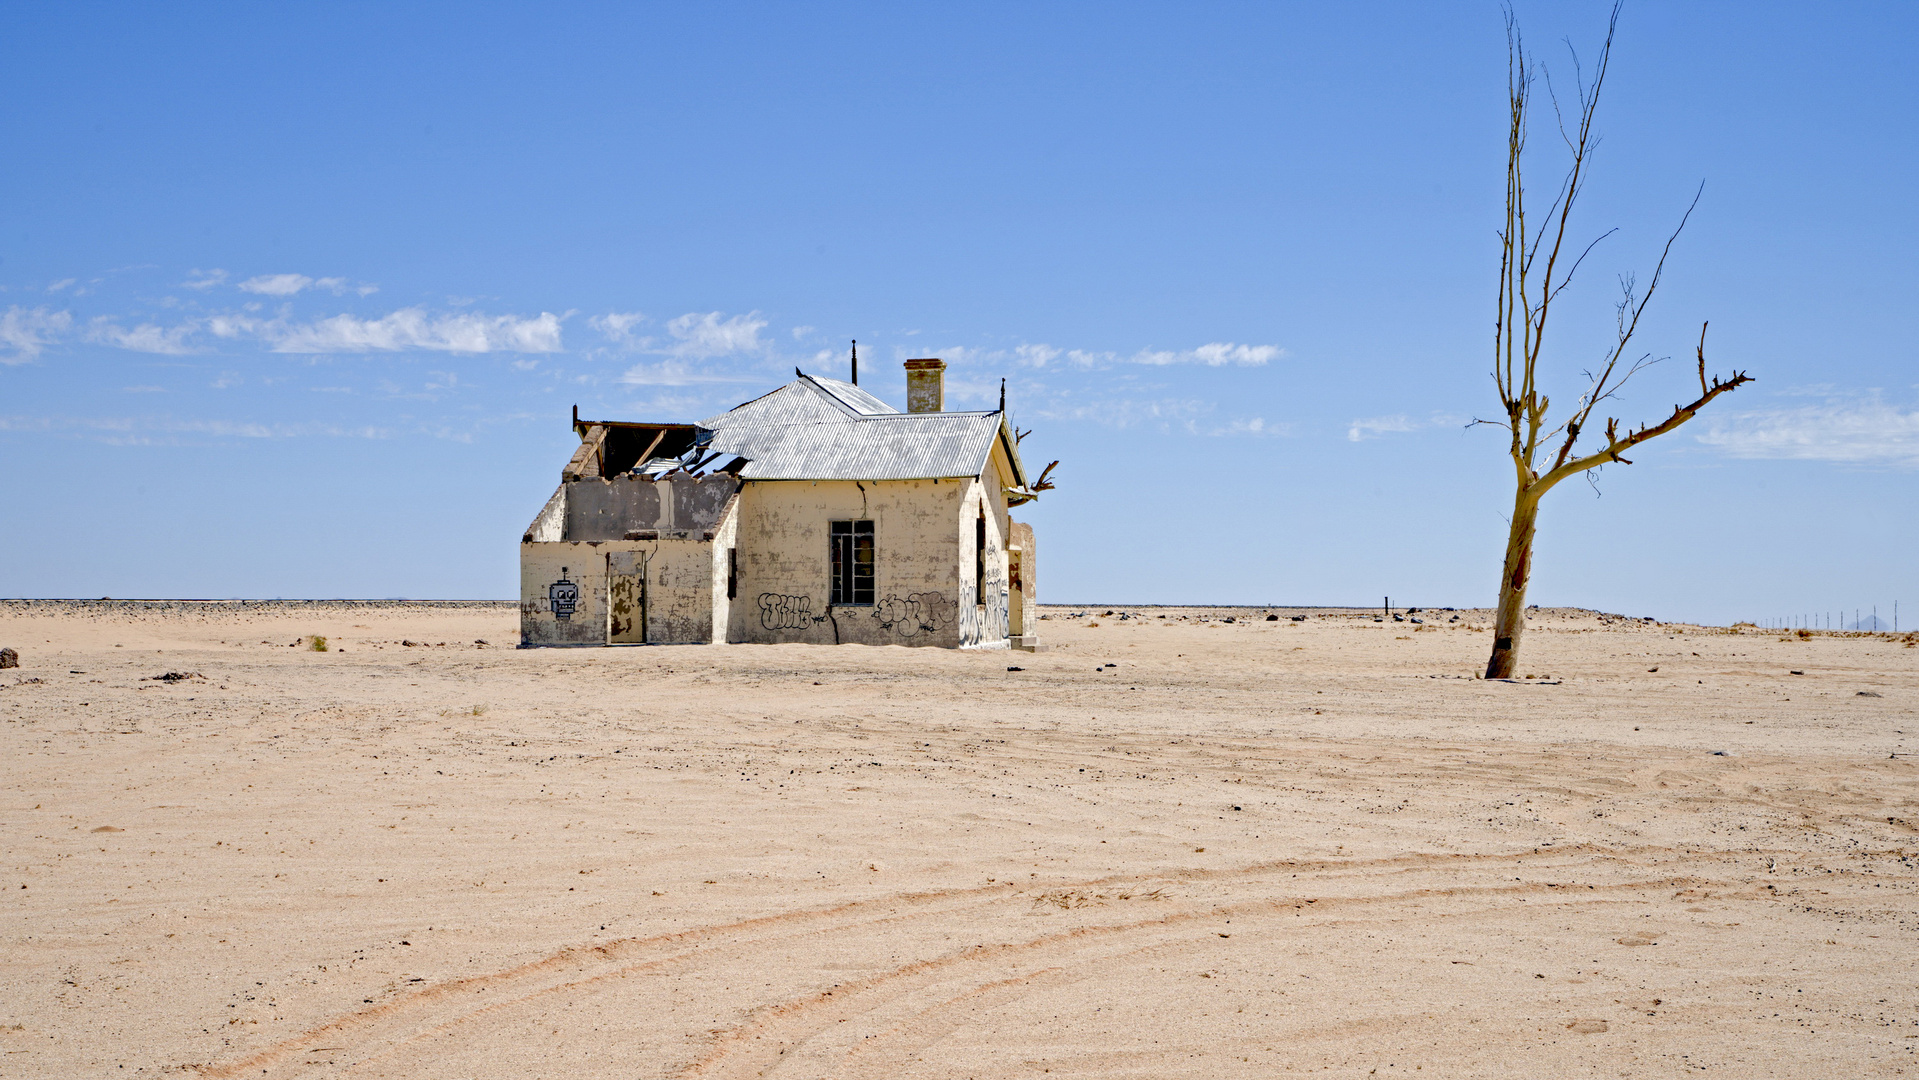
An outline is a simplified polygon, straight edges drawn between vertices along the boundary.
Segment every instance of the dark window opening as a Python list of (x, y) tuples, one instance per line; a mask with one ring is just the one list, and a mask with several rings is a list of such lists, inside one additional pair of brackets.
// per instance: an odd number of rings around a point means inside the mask
[(728, 555), (727, 598), (731, 600), (737, 598), (738, 579), (737, 548), (728, 548)]
[(976, 522), (975, 545), (975, 604), (985, 604), (986, 532), (986, 522), (983, 509)]
[(874, 603), (874, 523), (870, 520), (847, 520), (830, 522), (830, 539), (832, 566), (831, 585), (831, 603), (835, 605), (870, 605)]

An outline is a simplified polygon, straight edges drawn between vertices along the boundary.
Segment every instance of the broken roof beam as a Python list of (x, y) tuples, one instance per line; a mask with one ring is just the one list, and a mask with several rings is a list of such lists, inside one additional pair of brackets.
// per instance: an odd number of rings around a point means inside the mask
[(594, 424), (583, 431), (581, 444), (562, 471), (561, 482), (569, 482), (602, 475), (603, 452), (607, 429), (604, 425)]

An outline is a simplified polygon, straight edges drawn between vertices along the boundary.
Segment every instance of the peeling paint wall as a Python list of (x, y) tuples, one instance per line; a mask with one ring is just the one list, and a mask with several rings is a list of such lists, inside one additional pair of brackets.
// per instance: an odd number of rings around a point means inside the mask
[(623, 540), (629, 531), (686, 532), (698, 539), (715, 528), (727, 502), (738, 489), (739, 481), (730, 475), (716, 474), (697, 479), (683, 474), (656, 480), (626, 475), (610, 480), (590, 478), (563, 483), (565, 525), (563, 539), (570, 541)]
[[(791, 642), (957, 646), (962, 598), (961, 561), (971, 577), (971, 521), (967, 525), (965, 553), (961, 551), (960, 508), (978, 486), (969, 479), (952, 480), (748, 482), (739, 502), (737, 539), (740, 584), (728, 621), (728, 641), (760, 643)], [(864, 518), (874, 521), (875, 604), (831, 606), (830, 521)]]
[(646, 607), (646, 641), (650, 644), (710, 644), (712, 640), (713, 611), (712, 542), (674, 539), (648, 543)]
[[(714, 541), (672, 538), (659, 540), (522, 543), (521, 633), (523, 646), (606, 645), (617, 636), (622, 643), (673, 644), (706, 644), (714, 641)], [(614, 589), (627, 577), (640, 579), (639, 589)], [(615, 596), (621, 601), (621, 611), (614, 611)], [(724, 579), (718, 583), (723, 600)]]
[(608, 628), (606, 557), (605, 543), (529, 542), (521, 544), (521, 632), (522, 646), (605, 645)]
[(1009, 632), (1015, 636), (1034, 635), (1038, 634), (1037, 619), (1037, 557), (1034, 533), (1030, 525), (1019, 522), (1010, 522), (1009, 559), (1009, 589), (1011, 596), (1009, 608)]
[(525, 542), (552, 542), (564, 539), (564, 532), (566, 509), (566, 486), (562, 485), (554, 493), (528, 528), (523, 538)]

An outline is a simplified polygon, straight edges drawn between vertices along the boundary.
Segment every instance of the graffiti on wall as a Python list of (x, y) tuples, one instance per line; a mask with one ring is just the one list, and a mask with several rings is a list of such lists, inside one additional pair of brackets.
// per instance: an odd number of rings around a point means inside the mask
[(563, 566), (561, 578), (549, 585), (548, 600), (550, 609), (558, 620), (567, 621), (577, 608), (579, 599), (579, 585), (567, 579), (568, 568)]
[(990, 558), (997, 552), (989, 546), (986, 573), (977, 590), (979, 599), (977, 605), (963, 605), (960, 614), (961, 643), (970, 645), (1003, 640), (1010, 635), (1009, 606), (1009, 594), (1005, 575), (997, 560)]
[(910, 594), (903, 598), (896, 595), (889, 595), (875, 605), (872, 612), (882, 628), (904, 637), (928, 634), (953, 625), (956, 605), (949, 597), (937, 590)]
[(815, 624), (826, 621), (827, 615), (817, 615), (812, 612), (810, 596), (769, 593), (760, 594), (758, 601), (762, 626), (768, 630), (790, 630), (805, 629)]

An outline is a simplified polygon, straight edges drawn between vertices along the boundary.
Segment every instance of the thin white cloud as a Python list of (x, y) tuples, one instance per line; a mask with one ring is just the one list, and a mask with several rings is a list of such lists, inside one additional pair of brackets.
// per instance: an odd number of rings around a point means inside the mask
[(170, 327), (164, 327), (150, 323), (142, 323), (130, 329), (119, 326), (108, 317), (99, 317), (90, 322), (86, 336), (89, 341), (132, 351), (168, 355), (181, 355), (194, 351), (187, 339), (197, 330), (197, 324), (190, 322)]
[(937, 354), (956, 363), (1008, 362), (1028, 367), (1043, 368), (1062, 358), (1075, 366), (1088, 369), (1107, 368), (1125, 364), (1164, 366), (1179, 364), (1200, 364), (1208, 366), (1261, 366), (1286, 356), (1285, 350), (1275, 345), (1249, 345), (1215, 342), (1187, 350), (1141, 350), (1130, 355), (1109, 351), (1063, 349), (1044, 343), (1026, 343), (1007, 349), (974, 349), (962, 346), (943, 349)]
[(791, 335), (795, 341), (799, 341), (816, 332), (816, 328), (810, 325), (795, 326), (790, 330)]
[(46, 289), (47, 293), (55, 293), (63, 290), (75, 284), (78, 279), (70, 277), (53, 282), (48, 285)]
[(631, 332), (634, 327), (646, 321), (647, 316), (638, 312), (610, 312), (604, 315), (594, 316), (588, 319), (588, 325), (601, 332), (608, 340), (620, 343), (632, 341)]
[(677, 387), (718, 383), (728, 383), (745, 381), (740, 377), (726, 375), (707, 370), (700, 370), (682, 360), (668, 360), (653, 363), (643, 363), (635, 366), (621, 375), (619, 381), (626, 386), (654, 386)]
[(1014, 356), (1019, 363), (1033, 367), (1043, 367), (1061, 355), (1063, 351), (1044, 344), (1023, 344), (1014, 349)]
[[(343, 277), (326, 277), (316, 278), (294, 273), (255, 276), (239, 283), (237, 288), (249, 293), (279, 297), (293, 296), (310, 288), (326, 290), (336, 295), (344, 295), (349, 292), (364, 296), (377, 292), (378, 286), (366, 283), (352, 285)], [(191, 287), (205, 287), (197, 282), (188, 282)]]
[(277, 439), (312, 437), (383, 439), (392, 436), (390, 430), (369, 426), (349, 427), (327, 424), (295, 424), (218, 420), (180, 420), (162, 417), (109, 417), (57, 418), (41, 416), (0, 416), (0, 431), (68, 431), (87, 432), (107, 443), (118, 445), (158, 445), (177, 444), (183, 434), (226, 438)]
[(260, 321), (246, 316), (218, 315), (206, 319), (206, 328), (217, 337), (231, 339), (255, 332), (262, 325)]
[(1215, 367), (1228, 365), (1249, 366), (1262, 366), (1284, 355), (1284, 349), (1271, 345), (1258, 346), (1215, 342), (1182, 352), (1144, 350), (1129, 358), (1127, 362), (1159, 366), (1175, 364), (1197, 363)]
[(1833, 400), (1822, 405), (1738, 413), (1714, 419), (1708, 431), (1697, 436), (1697, 441), (1736, 458), (1806, 460), (1919, 468), (1919, 408), (1902, 409), (1874, 397)]
[(677, 394), (656, 394), (649, 400), (632, 404), (638, 414), (647, 416), (696, 418), (710, 414), (715, 405), (708, 399), (699, 395)]
[(1236, 436), (1249, 437), (1283, 437), (1292, 434), (1292, 425), (1268, 423), (1263, 417), (1253, 417), (1230, 421), (1224, 425), (1210, 430), (1208, 435), (1228, 437)]
[(757, 353), (765, 347), (758, 334), (769, 324), (757, 311), (725, 318), (720, 311), (705, 313), (687, 313), (672, 320), (666, 325), (669, 332), (677, 341), (666, 350), (678, 358), (702, 358)]
[(21, 363), (37, 357), (44, 348), (53, 343), (57, 336), (69, 329), (72, 323), (71, 313), (64, 311), (52, 311), (45, 307), (23, 308), (16, 305), (8, 308), (0, 317), (0, 363)]
[(1057, 403), (1040, 407), (1033, 412), (1040, 419), (1090, 421), (1117, 428), (1128, 428), (1138, 426), (1179, 427), (1196, 432), (1198, 420), (1213, 410), (1213, 404), (1193, 399), (1172, 399), (1150, 400), (1119, 398), (1108, 398), (1099, 401), (1073, 404)]
[(224, 283), (228, 277), (227, 271), (220, 269), (216, 269), (204, 271), (197, 269), (190, 272), (189, 279), (181, 284), (185, 287), (200, 290), (205, 290)]
[(1377, 437), (1382, 434), (1411, 432), (1421, 426), (1404, 415), (1393, 415), (1372, 418), (1356, 419), (1351, 423), (1347, 436), (1350, 441), (1358, 442)]
[(238, 288), (243, 291), (263, 295), (283, 297), (295, 295), (315, 284), (315, 280), (305, 275), (294, 273), (255, 276), (239, 283)]
[(549, 353), (561, 351), (561, 317), (548, 312), (529, 318), (468, 313), (434, 316), (417, 307), (399, 310), (374, 320), (344, 314), (306, 324), (274, 324), (262, 329), (273, 342), (273, 351), (285, 353), (355, 353), (418, 350), (470, 353), (496, 352)]

